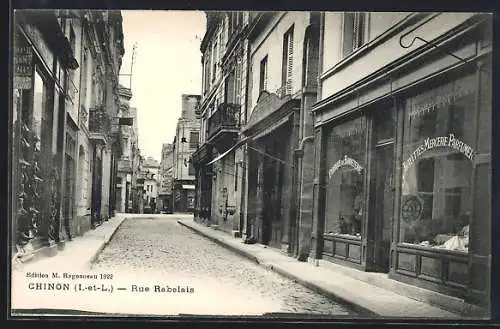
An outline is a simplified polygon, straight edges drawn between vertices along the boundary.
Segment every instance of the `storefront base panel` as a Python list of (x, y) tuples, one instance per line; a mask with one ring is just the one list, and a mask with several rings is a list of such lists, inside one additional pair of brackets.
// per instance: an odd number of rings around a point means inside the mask
[(396, 270), (396, 272), (389, 273), (389, 278), (408, 284), (419, 287), (425, 289), (434, 291), (443, 294), (462, 299), (466, 298), (467, 293), (466, 289), (460, 288), (455, 287), (438, 282), (434, 280), (429, 280), (429, 277), (424, 276), (420, 275), (413, 275), (407, 271)]
[(469, 274), (468, 255), (457, 253), (441, 251), (424, 250), (398, 247), (395, 254), (396, 258), (394, 264), (395, 268), (394, 272), (424, 282), (429, 283), (431, 287), (435, 285), (439, 286), (455, 295), (458, 291), (457, 297), (462, 297), (464, 292), (466, 292), (469, 281)]
[(450, 310), (466, 317), (483, 318), (489, 318), (491, 315), (489, 307), (481, 303), (481, 299), (473, 300), (471, 295), (471, 291), (467, 292), (466, 290), (443, 285), (439, 283), (428, 281), (419, 277), (412, 277), (406, 274), (392, 272), (388, 275), (390, 279), (410, 285), (432, 291), (447, 296), (458, 298), (464, 301), (458, 305), (453, 305), (443, 298), (443, 300), (436, 300), (436, 298), (430, 298), (427, 302)]
[(353, 240), (345, 239), (329, 236), (325, 236), (323, 244), (323, 251), (322, 253), (323, 257), (338, 260), (348, 264), (354, 264), (356, 268), (361, 268), (361, 254), (362, 248), (360, 240)]
[(362, 271), (366, 270), (365, 269), (363, 265), (359, 263), (349, 259), (343, 258), (336, 256), (332, 256), (331, 254), (327, 254), (323, 253), (322, 258), (327, 261), (340, 265), (348, 267)]

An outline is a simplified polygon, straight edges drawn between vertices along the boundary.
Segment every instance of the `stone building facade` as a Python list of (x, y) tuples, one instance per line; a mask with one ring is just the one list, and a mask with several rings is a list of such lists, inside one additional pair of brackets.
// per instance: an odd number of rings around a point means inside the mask
[(207, 12), (207, 31), (202, 42), (201, 47), (203, 68), (202, 95), (201, 103), (197, 111), (201, 126), (200, 143), (199, 147), (193, 155), (192, 160), (197, 172), (197, 182), (195, 218), (199, 221), (206, 221), (213, 225), (218, 225), (222, 230), (241, 234), (243, 227), (243, 220), (242, 197), (244, 189), (245, 173), (244, 159), (245, 155), (245, 145), (239, 143), (241, 126), (245, 124), (246, 116), (246, 102), (247, 56), (248, 42), (245, 36), (248, 26), (249, 14), (242, 12), (231, 12), (225, 13)]
[(170, 143), (164, 143), (162, 146), (162, 155), (160, 163), (159, 183), (158, 198), (158, 210), (162, 212), (168, 213), (172, 212), (173, 201), (172, 197), (173, 185), (173, 145)]
[(491, 31), (492, 17), (487, 14), (461, 13), (326, 13), (322, 15), (318, 102), (313, 106), (315, 158), (312, 196), (314, 203), (311, 257), (331, 261), (363, 270), (386, 273), (391, 278), (424, 288), (448, 294), (488, 309), (491, 277), (491, 208), (490, 204), (491, 186), (491, 113)]
[[(197, 195), (195, 220), (217, 225), (227, 232), (238, 226), (218, 214), (221, 204), (227, 206), (232, 190), (219, 188), (231, 182), (233, 160), (238, 148), (243, 148), (242, 214), (239, 229), (246, 243), (260, 243), (277, 248), (300, 261), (310, 260), (317, 264), (331, 262), (365, 271), (387, 273), (387, 277), (426, 289), (429, 297), (438, 292), (459, 298), (468, 303), (488, 309), (491, 280), (491, 205), (491, 121), (491, 15), (469, 13), (262, 12), (242, 13), (244, 27), (239, 41), (226, 40), (228, 25), (235, 13), (207, 12), (207, 32), (201, 44), (203, 69), (202, 100), (197, 112), (201, 123), (200, 146), (191, 159), (197, 168)], [(240, 127), (222, 125), (223, 134), (210, 134), (209, 121), (222, 109), (230, 79), (230, 57), (237, 58), (229, 45), (242, 44), (246, 63)]]
[(196, 119), (195, 110), (199, 105), (200, 99), (200, 95), (191, 95), (183, 94), (181, 103), (182, 105), (182, 111), (181, 116), (178, 120), (173, 146), (173, 211), (180, 212), (190, 212), (194, 211), (195, 182), (195, 171), (190, 159), (192, 154), (196, 149), (199, 144), (200, 122)]
[(37, 11), (33, 10), (17, 10), (14, 21), (14, 90), (11, 143), (12, 192), (11, 205), (13, 224), (13, 246), (18, 259), (40, 255), (39, 251), (54, 252), (54, 246), (83, 233), (102, 219), (109, 217), (109, 194), (102, 194), (103, 187), (109, 191), (112, 166), (105, 158), (102, 166), (101, 150), (109, 145), (112, 139), (106, 126), (117, 109), (115, 85), (124, 52), (121, 12), (116, 11), (60, 10)]

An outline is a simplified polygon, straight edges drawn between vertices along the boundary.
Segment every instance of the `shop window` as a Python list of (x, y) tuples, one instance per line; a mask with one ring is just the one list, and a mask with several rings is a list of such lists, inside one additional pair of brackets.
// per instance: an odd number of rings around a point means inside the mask
[(332, 128), (331, 132), (327, 134), (326, 185), (326, 190), (325, 233), (333, 235), (341, 235), (354, 238), (360, 238), (365, 209), (364, 198), (365, 193), (364, 188), (365, 160), (366, 136), (366, 119), (362, 117), (355, 120), (343, 123)]
[(469, 223), (472, 212), (471, 184), (476, 141), (474, 123), (476, 114), (475, 107), (475, 76), (471, 75), (437, 87), (408, 99), (405, 104), (404, 117), (402, 180), (400, 227), (400, 242), (441, 249), (468, 252), (468, 241)]

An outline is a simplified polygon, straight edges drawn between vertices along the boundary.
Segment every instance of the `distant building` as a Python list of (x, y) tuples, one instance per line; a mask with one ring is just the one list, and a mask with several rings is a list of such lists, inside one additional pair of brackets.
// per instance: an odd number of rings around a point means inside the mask
[(176, 135), (174, 139), (173, 166), (173, 190), (174, 194), (173, 211), (184, 212), (189, 212), (194, 211), (195, 185), (195, 171), (193, 166), (190, 161), (191, 154), (197, 149), (199, 143), (200, 123), (195, 114), (195, 110), (199, 105), (201, 95), (190, 95), (182, 94), (182, 114), (177, 123)]
[(158, 202), (157, 209), (161, 211), (170, 212), (172, 211), (172, 202), (173, 180), (173, 145), (170, 143), (166, 143), (162, 145), (162, 156), (160, 164), (159, 186), (158, 195)]
[(144, 205), (144, 212), (148, 212), (155, 213), (157, 209), (158, 190), (159, 180), (160, 165), (157, 160), (151, 157), (147, 157), (142, 163), (142, 167), (141, 172), (144, 179), (143, 195)]

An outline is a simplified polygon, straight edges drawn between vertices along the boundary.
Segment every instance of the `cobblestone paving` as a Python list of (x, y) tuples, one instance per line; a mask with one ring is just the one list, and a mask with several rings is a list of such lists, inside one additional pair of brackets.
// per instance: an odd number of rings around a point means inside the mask
[(127, 219), (121, 226), (109, 244), (99, 256), (93, 266), (93, 270), (121, 272), (138, 272), (145, 276), (149, 275), (168, 279), (169, 283), (180, 280), (185, 284), (193, 285), (205, 290), (212, 289), (199, 303), (205, 303), (212, 310), (210, 314), (225, 314), (244, 315), (245, 311), (253, 308), (262, 314), (269, 312), (274, 313), (306, 313), (345, 316), (354, 315), (342, 306), (294, 282), (260, 266), (196, 234), (177, 223), (174, 215), (169, 217), (152, 219), (140, 218)]

